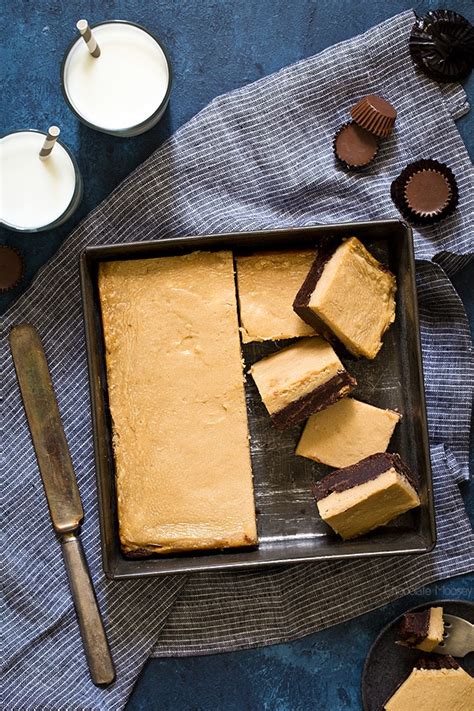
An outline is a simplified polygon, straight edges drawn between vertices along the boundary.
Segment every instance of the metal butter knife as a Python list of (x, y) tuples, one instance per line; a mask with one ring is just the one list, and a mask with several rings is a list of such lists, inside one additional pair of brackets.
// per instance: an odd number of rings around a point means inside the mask
[(71, 591), (78, 619), (85, 652), (92, 680), (96, 685), (105, 686), (113, 682), (115, 678), (114, 666), (91, 579), (79, 537), (79, 527), (84, 515), (75, 475), (43, 347), (37, 329), (28, 323), (13, 327), (10, 333), (9, 341), (24, 406), (54, 529), (59, 537)]

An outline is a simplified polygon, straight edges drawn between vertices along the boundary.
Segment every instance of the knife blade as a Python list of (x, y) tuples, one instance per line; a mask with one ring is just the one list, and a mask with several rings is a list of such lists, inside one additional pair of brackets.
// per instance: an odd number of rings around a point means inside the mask
[(59, 536), (71, 591), (78, 619), (85, 652), (92, 680), (96, 684), (102, 686), (110, 684), (115, 678), (115, 672), (104, 628), (86, 561), (79, 538), (79, 528), (84, 516), (83, 508), (72, 462), (58, 407), (44, 350), (37, 330), (32, 324), (22, 324), (11, 328), (9, 342), (21, 394), (54, 530)]
[(65, 435), (42, 344), (35, 328), (27, 324), (23, 324), (13, 328), (10, 334), (10, 345), (24, 406), (54, 528), (60, 534), (76, 530), (83, 519), (83, 510), (72, 462)]

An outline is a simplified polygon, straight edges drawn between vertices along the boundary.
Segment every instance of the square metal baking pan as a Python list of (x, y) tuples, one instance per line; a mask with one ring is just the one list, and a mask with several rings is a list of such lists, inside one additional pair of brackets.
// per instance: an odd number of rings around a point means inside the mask
[[(430, 551), (435, 545), (436, 536), (415, 278), (415, 263), (411, 228), (399, 221), (392, 220), (171, 239), (85, 248), (81, 256), (80, 269), (88, 359), (97, 481), (99, 501), (103, 566), (107, 576), (114, 579), (179, 572), (240, 569), (261, 566), (385, 555), (415, 554)], [(390, 443), (389, 451), (396, 451), (420, 476), (422, 506), (369, 535), (350, 541), (340, 540), (319, 518), (309, 487), (330, 468), (293, 455), (303, 425), (282, 432), (274, 429), (251, 378), (247, 377), (246, 390), (259, 538), (260, 544), (256, 549), (159, 556), (131, 560), (122, 554), (118, 534), (114, 467), (103, 338), (97, 280), (99, 262), (176, 255), (198, 250), (232, 249), (234, 254), (299, 247), (317, 246), (320, 239), (329, 236), (346, 237), (356, 235), (397, 276), (397, 320), (385, 335), (383, 348), (374, 361), (343, 358), (349, 371), (359, 380), (354, 396), (373, 405), (400, 410), (403, 416)], [(283, 342), (244, 344), (243, 349), (246, 366), (281, 347)]]

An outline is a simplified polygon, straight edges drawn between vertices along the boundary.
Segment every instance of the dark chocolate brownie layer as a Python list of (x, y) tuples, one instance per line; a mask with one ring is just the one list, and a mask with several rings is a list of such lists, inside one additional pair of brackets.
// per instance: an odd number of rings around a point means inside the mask
[(409, 642), (414, 645), (421, 643), (426, 637), (429, 631), (430, 619), (431, 614), (430, 609), (424, 611), (404, 614), (400, 626), (400, 631), (399, 633), (402, 640)]
[(433, 670), (444, 669), (458, 669), (459, 665), (453, 657), (449, 655), (438, 655), (435, 654), (421, 657), (416, 664), (416, 668), (421, 669), (429, 669)]
[(416, 490), (418, 486), (417, 477), (413, 474), (403, 462), (398, 454), (386, 453), (377, 453), (366, 458), (355, 464), (335, 471), (329, 474), (313, 486), (313, 494), (318, 502), (334, 492), (341, 492), (374, 479), (391, 468), (395, 468), (396, 471), (407, 479)]
[(295, 297), (293, 307), (301, 306), (303, 307), (308, 305), (311, 295), (314, 291), (315, 287), (321, 276), (325, 265), (330, 259), (342, 240), (329, 238), (322, 241), (318, 246), (316, 256), (306, 278)]
[(316, 332), (330, 339), (334, 337), (325, 324), (308, 306), (310, 299), (323, 272), (325, 266), (341, 243), (341, 239), (332, 238), (328, 238), (318, 245), (316, 257), (310, 269), (306, 278), (296, 296), (293, 303), (293, 309), (297, 315), (316, 330)]
[[(307, 323), (314, 328), (317, 333), (323, 336), (330, 342), (339, 342), (339, 340), (323, 321), (308, 306), (311, 297), (323, 272), (325, 266), (332, 257), (336, 250), (344, 240), (337, 238), (327, 238), (318, 245), (316, 257), (310, 269), (306, 278), (296, 296), (293, 303), (293, 309), (298, 316)], [(379, 263), (379, 269), (384, 272), (390, 273), (390, 269)]]
[(335, 376), (306, 395), (293, 402), (277, 412), (271, 415), (272, 422), (277, 429), (284, 429), (292, 426), (311, 415), (333, 404), (341, 397), (341, 392), (345, 395), (352, 391), (357, 385), (357, 381), (346, 371), (339, 371)]

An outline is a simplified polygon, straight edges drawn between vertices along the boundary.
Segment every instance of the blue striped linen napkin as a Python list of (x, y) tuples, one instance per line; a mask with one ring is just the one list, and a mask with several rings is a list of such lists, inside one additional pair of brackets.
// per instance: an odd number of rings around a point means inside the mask
[[(462, 266), (472, 245), (474, 196), (472, 167), (454, 121), (469, 108), (460, 85), (440, 86), (414, 70), (406, 44), (415, 15), (407, 11), (352, 39), (214, 101), (174, 135), (77, 227), (56, 255), (3, 318), (0, 350), (2, 381), (4, 530), (3, 539), (5, 617), (9, 634), (5, 651), (4, 709), (122, 709), (138, 674), (154, 644), (157, 655), (180, 655), (222, 651), (292, 639), (362, 613), (435, 580), (467, 572), (473, 568), (473, 537), (457, 485), (467, 474), (468, 436), (473, 374), (468, 326), (462, 306), (446, 274)], [(460, 204), (457, 213), (439, 225), (415, 231), (420, 308), (439, 539), (435, 552), (423, 556), (298, 565), (257, 572), (201, 574), (119, 582), (106, 581), (101, 568), (86, 359), (78, 275), (78, 254), (85, 245), (149, 239), (172, 236), (399, 217), (389, 197), (390, 183), (408, 161), (430, 156), (450, 164), (459, 182)], [(52, 531), (5, 336), (10, 326), (26, 319), (36, 324), (43, 338), (86, 513), (83, 541), (108, 631), (117, 670), (117, 682), (107, 690), (96, 689), (89, 679), (59, 546)], [(347, 175), (335, 167), (331, 147), (333, 134), (357, 99), (370, 91), (387, 96), (400, 111), (395, 133), (384, 142), (375, 165), (363, 175)]]

